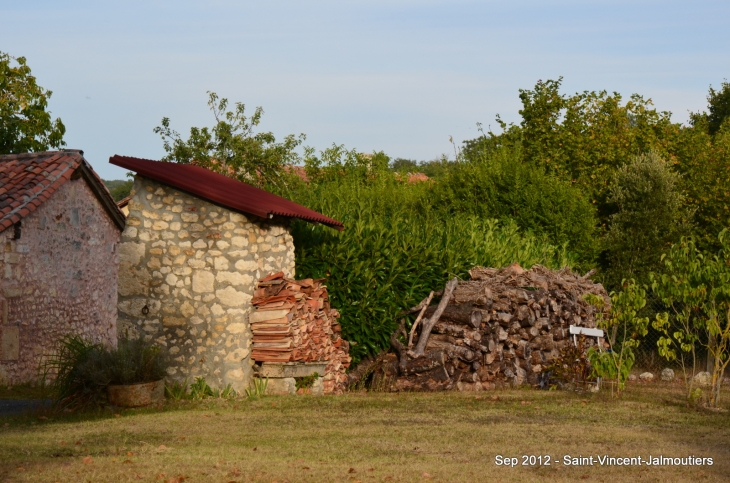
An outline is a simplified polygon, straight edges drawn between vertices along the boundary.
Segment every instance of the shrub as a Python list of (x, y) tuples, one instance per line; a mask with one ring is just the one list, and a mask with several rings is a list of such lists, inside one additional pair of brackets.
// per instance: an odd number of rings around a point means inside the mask
[(151, 345), (140, 339), (132, 339), (124, 338), (119, 340), (117, 348), (109, 348), (102, 344), (94, 343), (74, 334), (63, 338), (58, 342), (56, 353), (47, 358), (42, 367), (44, 376), (56, 375), (50, 387), (51, 392), (56, 404), (68, 409), (82, 409), (103, 404), (106, 400), (106, 388), (113, 384), (130, 384), (150, 382), (162, 379), (165, 375), (165, 362), (158, 347)]
[(298, 201), (343, 222), (346, 228), (342, 232), (302, 222), (293, 223), (293, 235), (295, 240), (298, 277), (327, 277), (331, 304), (340, 311), (344, 338), (355, 343), (350, 352), (356, 362), (365, 355), (374, 354), (388, 346), (390, 335), (398, 325), (399, 312), (417, 303), (428, 295), (429, 291), (439, 289), (453, 275), (464, 277), (474, 265), (501, 266), (516, 262), (528, 266), (538, 263), (553, 267), (565, 266), (571, 261), (564, 249), (548, 244), (541, 238), (521, 233), (514, 223), (503, 223), (470, 215), (428, 211), (419, 209), (421, 197), (428, 193), (428, 187), (400, 184), (392, 178), (381, 176), (368, 181), (354, 181), (343, 175), (339, 181), (316, 183), (298, 194)]
[(518, 149), (503, 147), (491, 150), (472, 151), (467, 161), (453, 166), (444, 177), (434, 184), (432, 198), (432, 209), (444, 210), (448, 214), (464, 213), (483, 218), (497, 219), (505, 222), (512, 221), (523, 231), (545, 237), (551, 244), (559, 246), (565, 245), (588, 265), (597, 255), (597, 219), (594, 207), (579, 188), (550, 174), (545, 173), (544, 168), (521, 162)]
[(661, 254), (670, 244), (689, 232), (691, 213), (686, 207), (678, 185), (680, 179), (657, 154), (653, 153), (634, 157), (631, 163), (618, 170), (611, 185), (609, 201), (615, 206), (616, 212), (610, 216), (609, 228), (604, 239), (604, 245), (610, 265), (607, 275), (607, 281), (613, 285), (618, 285), (622, 278), (634, 277), (643, 282), (650, 271), (658, 271), (662, 268), (660, 262)]

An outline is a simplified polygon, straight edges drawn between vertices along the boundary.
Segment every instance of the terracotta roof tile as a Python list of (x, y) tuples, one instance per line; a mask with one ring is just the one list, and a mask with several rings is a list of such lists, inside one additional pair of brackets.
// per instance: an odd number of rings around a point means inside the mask
[[(64, 150), (43, 152), (6, 155), (0, 155), (0, 232), (4, 231), (22, 218), (32, 212), (52, 195), (60, 187), (71, 178), (72, 174), (83, 165), (85, 172), (91, 173), (105, 191), (103, 183), (93, 171), (80, 150)], [(107, 191), (100, 196), (108, 196), (112, 202), (111, 197)]]

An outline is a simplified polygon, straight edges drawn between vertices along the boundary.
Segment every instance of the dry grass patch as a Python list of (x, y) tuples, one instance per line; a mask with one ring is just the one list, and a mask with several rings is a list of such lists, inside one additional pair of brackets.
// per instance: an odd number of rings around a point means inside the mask
[[(0, 481), (15, 482), (45, 481), (72, 482), (100, 481), (139, 482), (338, 482), (425, 481), (471, 482), (482, 481), (580, 481), (633, 482), (729, 481), (730, 469), (730, 414), (708, 413), (683, 406), (681, 389), (672, 386), (650, 385), (630, 388), (621, 401), (611, 401), (606, 394), (590, 395), (522, 390), (479, 393), (417, 394), (352, 393), (342, 397), (267, 397), (262, 399), (169, 404), (161, 408), (125, 412), (120, 415), (0, 419)], [(561, 463), (563, 454), (629, 456), (713, 457), (715, 465), (700, 467), (618, 467), (596, 466), (567, 467)], [(494, 464), (496, 456), (548, 455), (561, 461), (548, 466), (508, 468)]]

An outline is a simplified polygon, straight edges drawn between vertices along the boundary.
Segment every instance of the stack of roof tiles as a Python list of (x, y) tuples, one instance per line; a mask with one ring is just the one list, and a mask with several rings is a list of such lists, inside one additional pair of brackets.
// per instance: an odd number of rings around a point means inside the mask
[(322, 280), (305, 279), (298, 281), (286, 278), (281, 271), (260, 280), (252, 302), (256, 310), (249, 318), (253, 335), (253, 345), (252, 358), (257, 362), (328, 362), (324, 377), (324, 393), (337, 393), (343, 390), (347, 382), (345, 372), (351, 360), (348, 354), (349, 344), (340, 337), (341, 327), (337, 319), (341, 316), (338, 311), (330, 307), (327, 289)]

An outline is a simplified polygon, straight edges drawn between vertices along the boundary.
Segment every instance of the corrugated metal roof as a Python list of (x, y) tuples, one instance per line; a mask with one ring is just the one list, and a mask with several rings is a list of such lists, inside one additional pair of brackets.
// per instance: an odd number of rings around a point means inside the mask
[(48, 199), (65, 183), (75, 175), (83, 176), (97, 197), (120, 229), (124, 229), (124, 216), (117, 207), (102, 181), (83, 157), (83, 150), (70, 150), (14, 154), (0, 156), (0, 233), (35, 210)]
[(232, 210), (255, 215), (262, 218), (277, 216), (302, 219), (311, 222), (320, 223), (341, 230), (345, 227), (342, 223), (284, 198), (195, 165), (164, 162), (115, 155), (110, 158), (110, 163), (135, 172), (141, 175), (189, 193)]

